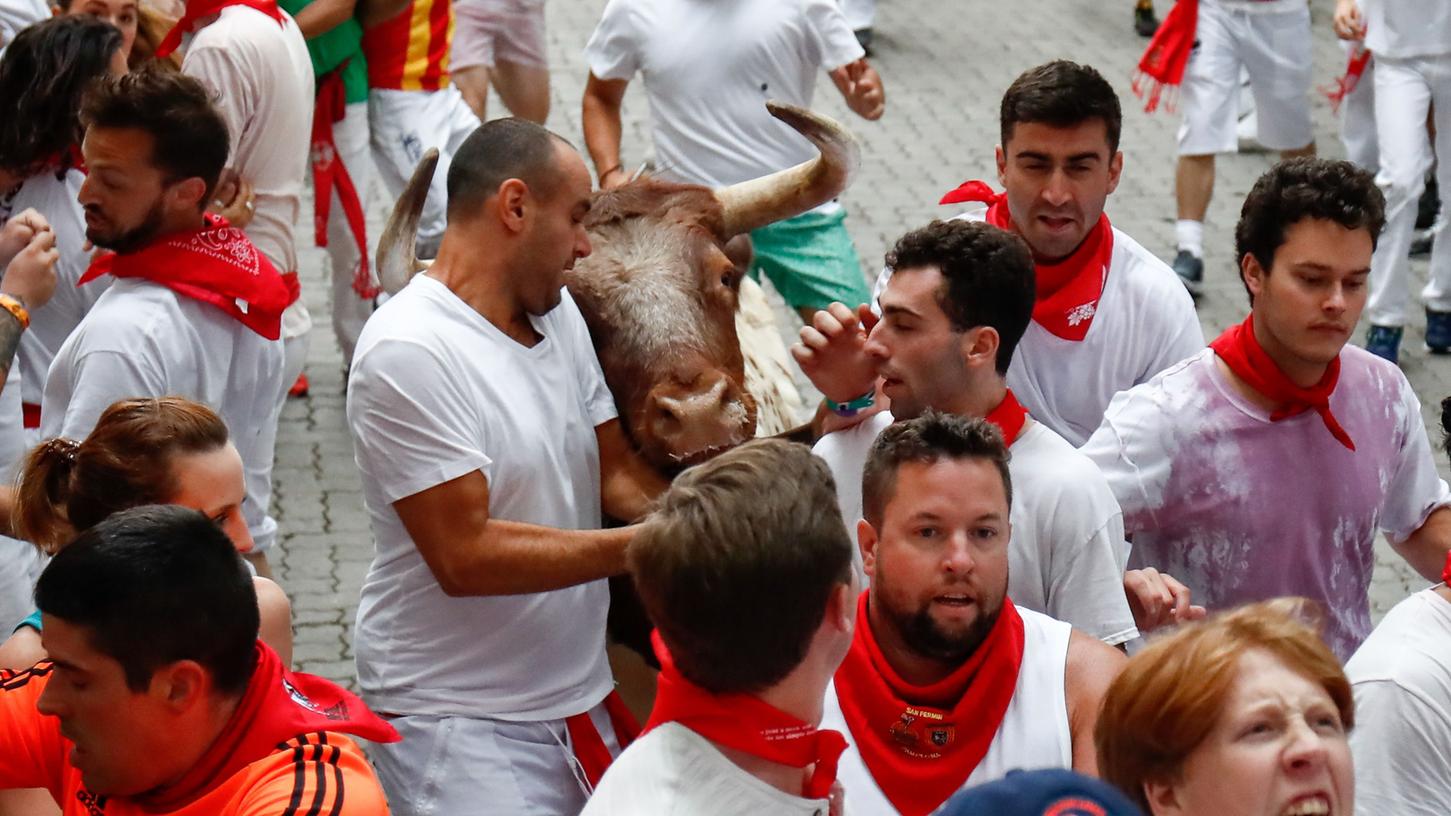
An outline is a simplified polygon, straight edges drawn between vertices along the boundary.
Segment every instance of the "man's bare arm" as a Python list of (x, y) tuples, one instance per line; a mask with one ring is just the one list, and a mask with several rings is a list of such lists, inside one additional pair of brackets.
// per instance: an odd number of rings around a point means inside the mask
[(582, 123), (586, 147), (596, 168), (601, 189), (608, 189), (628, 181), (629, 175), (622, 168), (620, 154), (622, 133), (621, 112), (622, 102), (629, 80), (603, 80), (591, 73), (588, 78), (582, 104)]
[(490, 518), (488, 481), (480, 470), (473, 472), (396, 501), (393, 506), (440, 586), (449, 596), (477, 596), (523, 594), (554, 590), (626, 572), (625, 550), (634, 533), (634, 526), (608, 530), (569, 530)]
[(596, 433), (600, 455), (602, 509), (608, 516), (626, 522), (638, 521), (648, 512), (656, 497), (668, 487), (668, 483), (644, 460), (629, 442), (618, 419), (613, 419), (596, 427)]
[(1426, 580), (1439, 583), (1447, 561), (1447, 554), (1451, 547), (1451, 508), (1443, 507), (1432, 512), (1420, 528), (1399, 544), (1392, 543), (1392, 548)]
[(1071, 634), (1067, 654), (1065, 674), (1065, 686), (1072, 743), (1073, 770), (1096, 777), (1098, 772), (1094, 732), (1102, 700), (1109, 686), (1122, 670), (1128, 659), (1118, 650), (1075, 629)]
[(296, 14), (294, 18), (304, 37), (308, 39), (327, 33), (353, 16), (357, 5), (357, 0), (314, 0)]
[(404, 12), (413, 0), (358, 0), (358, 10), (357, 15), (362, 25), (365, 29), (374, 27), (395, 17)]

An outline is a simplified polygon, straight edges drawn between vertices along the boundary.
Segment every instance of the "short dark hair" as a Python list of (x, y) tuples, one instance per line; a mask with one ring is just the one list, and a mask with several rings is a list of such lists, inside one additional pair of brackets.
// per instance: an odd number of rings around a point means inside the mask
[(91, 646), (122, 664), (129, 688), (138, 693), (147, 689), (156, 670), (180, 660), (194, 660), (208, 670), (219, 693), (233, 695), (243, 693), (254, 670), (260, 615), (252, 580), (228, 536), (201, 512), (177, 506), (150, 505), (118, 512), (78, 536), (54, 557), (39, 578), (35, 589), (36, 604), (43, 613), (87, 629)]
[(450, 217), (462, 210), (475, 210), (494, 194), (503, 182), (512, 178), (522, 179), (537, 195), (550, 196), (557, 185), (560, 173), (556, 163), (557, 145), (568, 142), (540, 125), (520, 118), (504, 118), (486, 122), (468, 136), (452, 158), (447, 176), (448, 213)]
[(210, 198), (228, 158), (229, 140), (227, 125), (213, 103), (213, 95), (197, 79), (152, 63), (135, 72), (97, 82), (83, 98), (80, 121), (86, 127), (139, 129), (153, 138), (151, 161), (171, 182), (196, 177), (206, 182), (206, 194), (199, 205), (204, 206)]
[(1001, 477), (1009, 507), (1012, 500), (1012, 487), (1009, 469), (1010, 453), (999, 429), (987, 420), (929, 410), (917, 418), (894, 423), (882, 431), (875, 440), (863, 470), (862, 483), (863, 518), (880, 529), (886, 505), (894, 495), (898, 470), (903, 463), (931, 464), (947, 459), (957, 460), (966, 459), (988, 461), (996, 467)]
[(78, 115), (83, 93), (99, 78), (107, 75), (111, 59), (122, 45), (122, 33), (109, 23), (87, 15), (54, 17), (22, 29), (5, 49), (0, 64), (0, 108), (7, 112), (0, 119), (0, 168), (28, 176), (40, 171), (49, 160), (79, 143), (83, 133)]
[(1241, 264), (1247, 255), (1252, 255), (1267, 275), (1273, 264), (1275, 253), (1284, 244), (1287, 228), (1307, 218), (1332, 221), (1350, 230), (1367, 229), (1374, 247), (1385, 224), (1385, 202), (1372, 174), (1348, 161), (1301, 157), (1280, 162), (1259, 177), (1245, 200), (1235, 232), (1237, 262)]
[(1015, 79), (1003, 96), (1000, 111), (1001, 144), (1006, 148), (1017, 123), (1041, 123), (1057, 128), (1073, 127), (1093, 119), (1104, 121), (1111, 156), (1118, 151), (1122, 129), (1122, 114), (1119, 99), (1108, 81), (1092, 67), (1065, 60), (1056, 60), (1028, 70)]
[(998, 373), (1006, 374), (1016, 347), (1031, 321), (1036, 292), (1034, 262), (1027, 244), (1017, 235), (981, 222), (962, 220), (938, 221), (901, 236), (886, 258), (886, 266), (893, 271), (928, 266), (938, 268), (944, 280), (935, 298), (956, 331), (964, 331), (980, 326), (991, 326), (1001, 338), (994, 365)]
[(644, 606), (684, 677), (715, 693), (756, 693), (780, 681), (801, 663), (824, 616), (831, 593), (852, 579), (853, 545), (840, 512), (830, 469), (804, 445), (773, 439), (752, 440), (678, 476), (628, 548), (628, 563)]

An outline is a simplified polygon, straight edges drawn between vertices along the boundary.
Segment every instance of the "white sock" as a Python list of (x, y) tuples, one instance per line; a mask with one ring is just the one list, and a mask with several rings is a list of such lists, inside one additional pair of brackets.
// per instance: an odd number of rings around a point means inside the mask
[(1199, 221), (1181, 219), (1176, 221), (1176, 233), (1178, 250), (1188, 250), (1196, 258), (1203, 258), (1203, 222)]

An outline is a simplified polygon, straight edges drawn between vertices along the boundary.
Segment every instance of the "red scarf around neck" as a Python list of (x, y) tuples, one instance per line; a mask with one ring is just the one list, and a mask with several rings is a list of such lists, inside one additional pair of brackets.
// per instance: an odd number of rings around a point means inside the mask
[(207, 214), (205, 227), (201, 230), (164, 235), (138, 251), (122, 254), (112, 252), (98, 256), (77, 282), (77, 287), (108, 273), (117, 278), (138, 277), (165, 286), (179, 294), (218, 307), (265, 339), (274, 340), (280, 338), (282, 313), (296, 297), (295, 280), (290, 284), (256, 248), (241, 230), (229, 226), (225, 218)]
[(1002, 401), (990, 412), (985, 417), (986, 421), (998, 427), (1002, 434), (1005, 446), (1011, 446), (1020, 434), (1026, 422), (1029, 413), (1018, 401), (1012, 391), (1008, 388)]
[(1176, 107), (1177, 89), (1182, 83), (1196, 39), (1199, 1), (1195, 0), (1176, 0), (1149, 43), (1139, 62), (1131, 85), (1135, 95), (1145, 100), (1145, 112), (1153, 113), (1158, 107), (1164, 90), (1168, 87), (1171, 95), (1165, 106), (1171, 113)]
[[(1090, 328), (1105, 286), (1113, 250), (1113, 233), (1107, 214), (1101, 214), (1099, 220), (1076, 249), (1066, 258), (1051, 264), (1035, 263), (1036, 295), (1032, 319), (1055, 336), (1071, 341), (1082, 341)], [(986, 221), (996, 227), (1015, 232), (1005, 193), (997, 193), (984, 181), (968, 181), (943, 196), (939, 204), (982, 202), (987, 204)]]
[(356, 695), (319, 676), (288, 671), (274, 651), (259, 639), (257, 643), (257, 664), (241, 701), (224, 728), (198, 762), (177, 782), (132, 798), (135, 803), (148, 812), (165, 813), (181, 809), (211, 791), (249, 765), (277, 751), (279, 745), (299, 736), (317, 732), (341, 732), (379, 743), (398, 742), (401, 738), (393, 727), (370, 711)]
[(1297, 386), (1281, 370), (1255, 338), (1252, 314), (1241, 323), (1230, 327), (1211, 343), (1210, 347), (1233, 373), (1251, 388), (1279, 406), (1270, 415), (1270, 422), (1277, 422), (1313, 409), (1319, 415), (1333, 437), (1351, 451), (1356, 450), (1353, 441), (1332, 414), (1328, 401), (1338, 382), (1341, 364), (1338, 355), (1328, 366), (1319, 382), (1308, 388)]
[(814, 770), (801, 795), (810, 800), (827, 798), (835, 781), (838, 759), (848, 743), (837, 731), (822, 730), (751, 695), (740, 693), (715, 694), (692, 683), (678, 671), (657, 629), (651, 636), (653, 647), (661, 665), (656, 700), (643, 734), (666, 722), (676, 722), (714, 743), (778, 764), (802, 769), (814, 764)]
[(1024, 624), (1014, 605), (1005, 596), (1001, 612), (989, 635), (966, 662), (944, 679), (927, 687), (909, 684), (894, 671), (876, 643), (868, 617), (868, 592), (860, 597), (852, 647), (835, 675), (835, 691), (851, 736), (869, 772), (887, 798), (905, 816), (928, 815), (961, 788), (989, 750), (1013, 696), (1024, 653)]
[(171, 55), (180, 45), (184, 35), (190, 32), (200, 20), (217, 13), (229, 6), (246, 6), (265, 13), (285, 27), (285, 19), (275, 0), (187, 0), (185, 13), (165, 36), (155, 51), (155, 57), (161, 59)]

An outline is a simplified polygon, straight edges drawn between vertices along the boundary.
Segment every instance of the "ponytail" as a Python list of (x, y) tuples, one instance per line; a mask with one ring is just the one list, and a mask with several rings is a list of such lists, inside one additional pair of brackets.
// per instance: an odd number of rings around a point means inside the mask
[(17, 537), (30, 541), (43, 552), (53, 555), (74, 535), (65, 510), (71, 495), (71, 483), (81, 443), (69, 438), (54, 438), (41, 443), (28, 456), (19, 478), (15, 507), (12, 512), (12, 524)]

